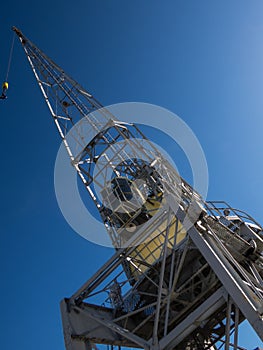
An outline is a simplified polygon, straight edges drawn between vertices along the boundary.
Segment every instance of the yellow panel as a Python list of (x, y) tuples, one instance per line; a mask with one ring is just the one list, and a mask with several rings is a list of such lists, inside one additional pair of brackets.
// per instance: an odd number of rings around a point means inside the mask
[[(146, 243), (140, 244), (130, 255), (132, 263), (130, 263), (130, 269), (132, 274), (135, 279), (138, 279), (141, 274), (147, 271), (150, 265), (152, 266), (160, 259), (162, 252), (166, 234), (167, 220), (157, 227), (157, 229), (151, 235), (148, 239)], [(176, 246), (186, 237), (186, 232), (181, 223), (178, 219), (174, 216), (171, 221), (169, 230), (168, 241), (168, 248), (172, 249), (174, 245), (174, 241), (175, 237), (177, 222), (178, 220), (178, 227), (176, 239)]]

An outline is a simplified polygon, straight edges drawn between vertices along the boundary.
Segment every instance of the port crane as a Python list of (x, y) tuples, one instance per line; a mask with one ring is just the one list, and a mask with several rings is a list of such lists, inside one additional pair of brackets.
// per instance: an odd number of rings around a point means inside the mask
[(239, 343), (238, 334), (239, 326), (244, 320), (248, 321), (258, 335), (263, 341), (263, 237), (262, 226), (246, 213), (223, 202), (206, 202), (175, 170), (137, 125), (120, 121), (76, 81), (69, 76), (18, 29), (14, 27), (44, 98), (72, 165), (95, 205), (115, 250), (114, 255), (82, 286), (72, 296), (61, 301), (61, 311), (66, 350), (98, 349), (105, 345), (108, 349), (135, 348), (150, 350), (190, 350), (243, 349)]

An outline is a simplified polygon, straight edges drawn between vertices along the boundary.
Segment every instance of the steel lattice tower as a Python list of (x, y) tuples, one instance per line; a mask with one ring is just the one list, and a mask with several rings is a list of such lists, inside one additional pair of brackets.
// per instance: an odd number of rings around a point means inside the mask
[[(13, 28), (19, 38), (72, 164), (98, 209), (116, 252), (76, 293), (61, 302), (61, 309), (66, 350), (84, 350), (96, 348), (98, 344), (106, 344), (110, 349), (127, 347), (149, 349), (210, 350), (222, 348), (226, 349), (245, 349), (238, 345), (238, 327), (246, 318), (263, 341), (263, 228), (249, 215), (222, 202), (204, 202), (199, 194), (182, 178), (139, 129), (136, 125), (120, 122), (91, 95), (40, 50), (17, 29)], [(96, 195), (95, 187), (100, 192), (100, 196)]]

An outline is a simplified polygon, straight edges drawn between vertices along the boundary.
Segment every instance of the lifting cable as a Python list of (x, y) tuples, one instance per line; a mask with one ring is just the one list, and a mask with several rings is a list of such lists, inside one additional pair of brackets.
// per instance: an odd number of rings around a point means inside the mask
[(2, 94), (0, 95), (0, 99), (3, 100), (7, 98), (6, 93), (8, 89), (8, 79), (11, 63), (13, 52), (15, 36), (15, 31), (13, 37), (13, 38), (11, 46), (10, 51), (8, 62), (7, 70), (6, 74), (6, 78), (2, 85)]
[(7, 68), (6, 77), (5, 81), (8, 82), (8, 78), (10, 69), (11, 63), (13, 52), (15, 37), (15, 33), (14, 31), (12, 43), (11, 45), (9, 57), (8, 64)]

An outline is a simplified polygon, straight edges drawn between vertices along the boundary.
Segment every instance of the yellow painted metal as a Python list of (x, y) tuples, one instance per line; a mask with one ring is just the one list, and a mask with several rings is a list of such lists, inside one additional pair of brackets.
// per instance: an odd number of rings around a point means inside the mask
[[(129, 260), (130, 270), (132, 275), (136, 280), (152, 266), (157, 263), (160, 258), (162, 254), (168, 227), (168, 253), (170, 249), (170, 251), (183, 240), (186, 236), (186, 231), (181, 223), (176, 216), (168, 218), (168, 214), (167, 217), (150, 235), (145, 242), (137, 246), (129, 256)], [(161, 202), (154, 200), (150, 200), (145, 203), (148, 212), (153, 216), (157, 213), (161, 206)]]
[(8, 88), (8, 82), (3, 82), (2, 87), (3, 89), (7, 90)]

